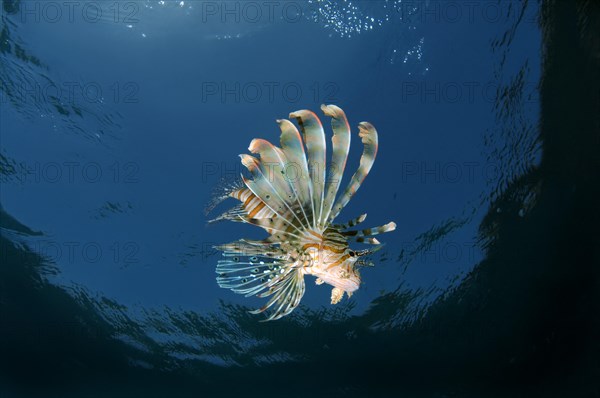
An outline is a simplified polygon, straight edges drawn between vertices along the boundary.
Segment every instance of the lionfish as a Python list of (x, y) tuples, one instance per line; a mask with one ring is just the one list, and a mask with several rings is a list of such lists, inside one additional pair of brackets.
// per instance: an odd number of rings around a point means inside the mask
[(352, 250), (347, 243), (350, 239), (361, 243), (381, 245), (374, 235), (394, 230), (397, 225), (393, 222), (374, 228), (359, 230), (347, 230), (366, 220), (364, 214), (344, 224), (333, 224), (334, 220), (358, 190), (373, 165), (378, 147), (378, 134), (369, 122), (361, 122), (357, 128), (364, 147), (359, 166), (344, 192), (336, 199), (349, 153), (351, 133), (344, 111), (335, 105), (322, 105), (321, 110), (332, 119), (332, 160), (326, 168), (326, 144), (324, 130), (318, 116), (307, 109), (291, 113), (289, 117), (296, 120), (302, 133), (288, 120), (277, 120), (281, 133), (280, 148), (263, 139), (253, 139), (248, 150), (259, 157), (241, 154), (241, 162), (249, 172), (250, 179), (242, 174), (240, 183), (226, 189), (216, 197), (216, 203), (229, 198), (235, 198), (241, 203), (213, 220), (228, 220), (250, 224), (264, 229), (270, 236), (259, 241), (244, 239), (214, 247), (226, 258), (219, 261), (216, 269), (218, 286), (246, 296), (271, 297), (265, 305), (251, 313), (258, 314), (268, 310), (268, 320), (276, 320), (292, 312), (298, 305), (305, 292), (305, 275), (315, 275), (317, 285), (326, 283), (332, 286), (331, 304), (339, 303), (345, 292), (349, 298), (360, 286), (361, 278), (357, 267), (371, 264), (363, 257), (377, 250)]

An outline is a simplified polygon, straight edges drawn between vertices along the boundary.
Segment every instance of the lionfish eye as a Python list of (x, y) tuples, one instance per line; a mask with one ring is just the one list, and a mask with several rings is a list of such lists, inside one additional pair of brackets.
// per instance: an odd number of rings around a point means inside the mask
[(349, 254), (351, 257), (355, 257), (356, 256), (356, 252), (355, 252), (351, 250), (350, 249)]

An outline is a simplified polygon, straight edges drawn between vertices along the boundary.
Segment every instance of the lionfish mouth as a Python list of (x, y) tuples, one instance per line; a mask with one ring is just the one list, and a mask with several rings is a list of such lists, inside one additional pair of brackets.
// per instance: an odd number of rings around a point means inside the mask
[(361, 257), (377, 250), (352, 251), (349, 246), (350, 241), (374, 245), (378, 249), (381, 245), (374, 235), (394, 230), (397, 225), (393, 222), (374, 228), (358, 230), (351, 228), (365, 221), (366, 213), (343, 224), (335, 224), (334, 220), (355, 194), (372, 168), (378, 149), (378, 133), (369, 122), (361, 122), (358, 127), (363, 150), (359, 166), (344, 191), (338, 195), (350, 147), (351, 133), (345, 113), (336, 105), (322, 105), (321, 110), (332, 120), (332, 155), (327, 168), (325, 134), (320, 120), (313, 112), (306, 110), (292, 112), (289, 117), (296, 120), (301, 132), (290, 120), (276, 120), (281, 131), (280, 148), (263, 139), (253, 139), (248, 150), (254, 155), (240, 154), (242, 164), (248, 169), (252, 178), (241, 177), (239, 184), (226, 188), (224, 192), (216, 197), (214, 204), (232, 197), (241, 203), (211, 221), (227, 220), (255, 225), (265, 230), (269, 236), (259, 241), (243, 239), (215, 247), (223, 252), (224, 259), (218, 261), (216, 272), (219, 286), (247, 296), (270, 297), (266, 304), (251, 313), (269, 312), (266, 320), (275, 320), (289, 314), (298, 306), (305, 292), (305, 275), (315, 275), (317, 284), (327, 283), (332, 286), (331, 304), (339, 303), (345, 293), (349, 296), (359, 288), (361, 280), (356, 267), (368, 265)]

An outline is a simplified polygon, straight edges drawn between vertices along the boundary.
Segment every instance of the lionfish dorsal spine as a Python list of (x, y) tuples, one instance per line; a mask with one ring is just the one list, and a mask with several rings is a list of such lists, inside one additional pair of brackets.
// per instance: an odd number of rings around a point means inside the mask
[(313, 229), (321, 229), (320, 217), (322, 213), (323, 207), (324, 190), (326, 175), (326, 142), (323, 127), (318, 117), (313, 112), (306, 110), (300, 110), (289, 114), (290, 118), (295, 118), (299, 125), (303, 134), (308, 156), (309, 178), (312, 188)]
[(260, 163), (261, 170), (273, 187), (276, 194), (285, 207), (284, 211), (293, 218), (292, 223), (302, 228), (308, 228), (308, 219), (303, 211), (295, 211), (303, 208), (303, 203), (301, 203), (294, 185), (290, 183), (290, 179), (285, 176), (285, 172), (287, 160), (284, 153), (269, 142), (263, 139), (254, 139), (251, 143), (249, 147), (250, 152), (259, 155), (261, 160)]
[(343, 176), (349, 152), (351, 137), (350, 127), (345, 114), (342, 109), (334, 105), (322, 105), (321, 108), (324, 114), (331, 117), (331, 122), (333, 133), (332, 140), (332, 157), (328, 170), (326, 194), (324, 202), (324, 210), (320, 221), (322, 225), (327, 225)]
[(377, 154), (378, 146), (378, 134), (374, 127), (369, 122), (361, 122), (359, 125), (359, 136), (362, 140), (364, 146), (358, 169), (353, 175), (349, 184), (342, 195), (337, 200), (333, 206), (332, 212), (329, 218), (329, 222), (333, 221), (348, 203), (353, 195), (357, 192), (361, 185), (373, 166)]
[(335, 224), (331, 226), (334, 227), (339, 230), (344, 230), (352, 227), (357, 225), (361, 223), (366, 219), (367, 215), (366, 213), (363, 214), (345, 223), (341, 224)]
[(277, 221), (270, 227), (276, 229), (285, 234), (292, 234), (292, 232), (282, 228), (285, 223), (291, 229), (302, 235), (302, 231), (291, 221), (290, 210), (286, 202), (282, 198), (269, 179), (264, 174), (260, 166), (260, 161), (250, 155), (242, 154), (240, 156), (242, 160), (242, 164), (246, 167), (254, 179), (251, 180), (241, 176), (244, 183), (252, 192), (256, 196), (262, 200), (273, 212), (276, 216)]
[(289, 120), (284, 119), (282, 120), (277, 120), (281, 132), (280, 139), (281, 150), (286, 157), (287, 163), (284, 172), (286, 178), (294, 188), (301, 207), (301, 211), (305, 220), (307, 229), (312, 225), (312, 192), (311, 185), (308, 180), (309, 176), (308, 166), (306, 156), (302, 139), (298, 130)]
[(342, 231), (342, 235), (350, 237), (359, 237), (372, 236), (387, 232), (394, 230), (396, 226), (395, 222), (390, 222), (381, 226), (368, 228), (366, 229), (360, 230)]

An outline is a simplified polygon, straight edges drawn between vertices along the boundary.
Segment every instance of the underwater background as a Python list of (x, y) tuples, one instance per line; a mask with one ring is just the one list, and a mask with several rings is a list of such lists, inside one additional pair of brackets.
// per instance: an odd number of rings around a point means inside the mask
[[(2, 1), (0, 25), (0, 397), (271, 397), (600, 397), (600, 210), (600, 39), (600, 5), (594, 1), (226, 1)], [(220, 256), (212, 245), (261, 235), (246, 226), (229, 223), (207, 225), (205, 210), (216, 187), (240, 174), (239, 158), (254, 137), (278, 143), (279, 131), (275, 121), (298, 109), (318, 110), (321, 103), (336, 104), (345, 110), (354, 133), (346, 173), (354, 172), (360, 156), (356, 125), (366, 119), (379, 130), (379, 157), (361, 189), (338, 218), (345, 221), (367, 211), (369, 226), (395, 221), (398, 229), (381, 237), (386, 246), (371, 257), (376, 266), (363, 270), (361, 290), (334, 307), (329, 304), (330, 290), (307, 279), (307, 291), (298, 309), (281, 320), (265, 323), (247, 311), (259, 307), (262, 300), (243, 298), (217, 286), (214, 269)]]

